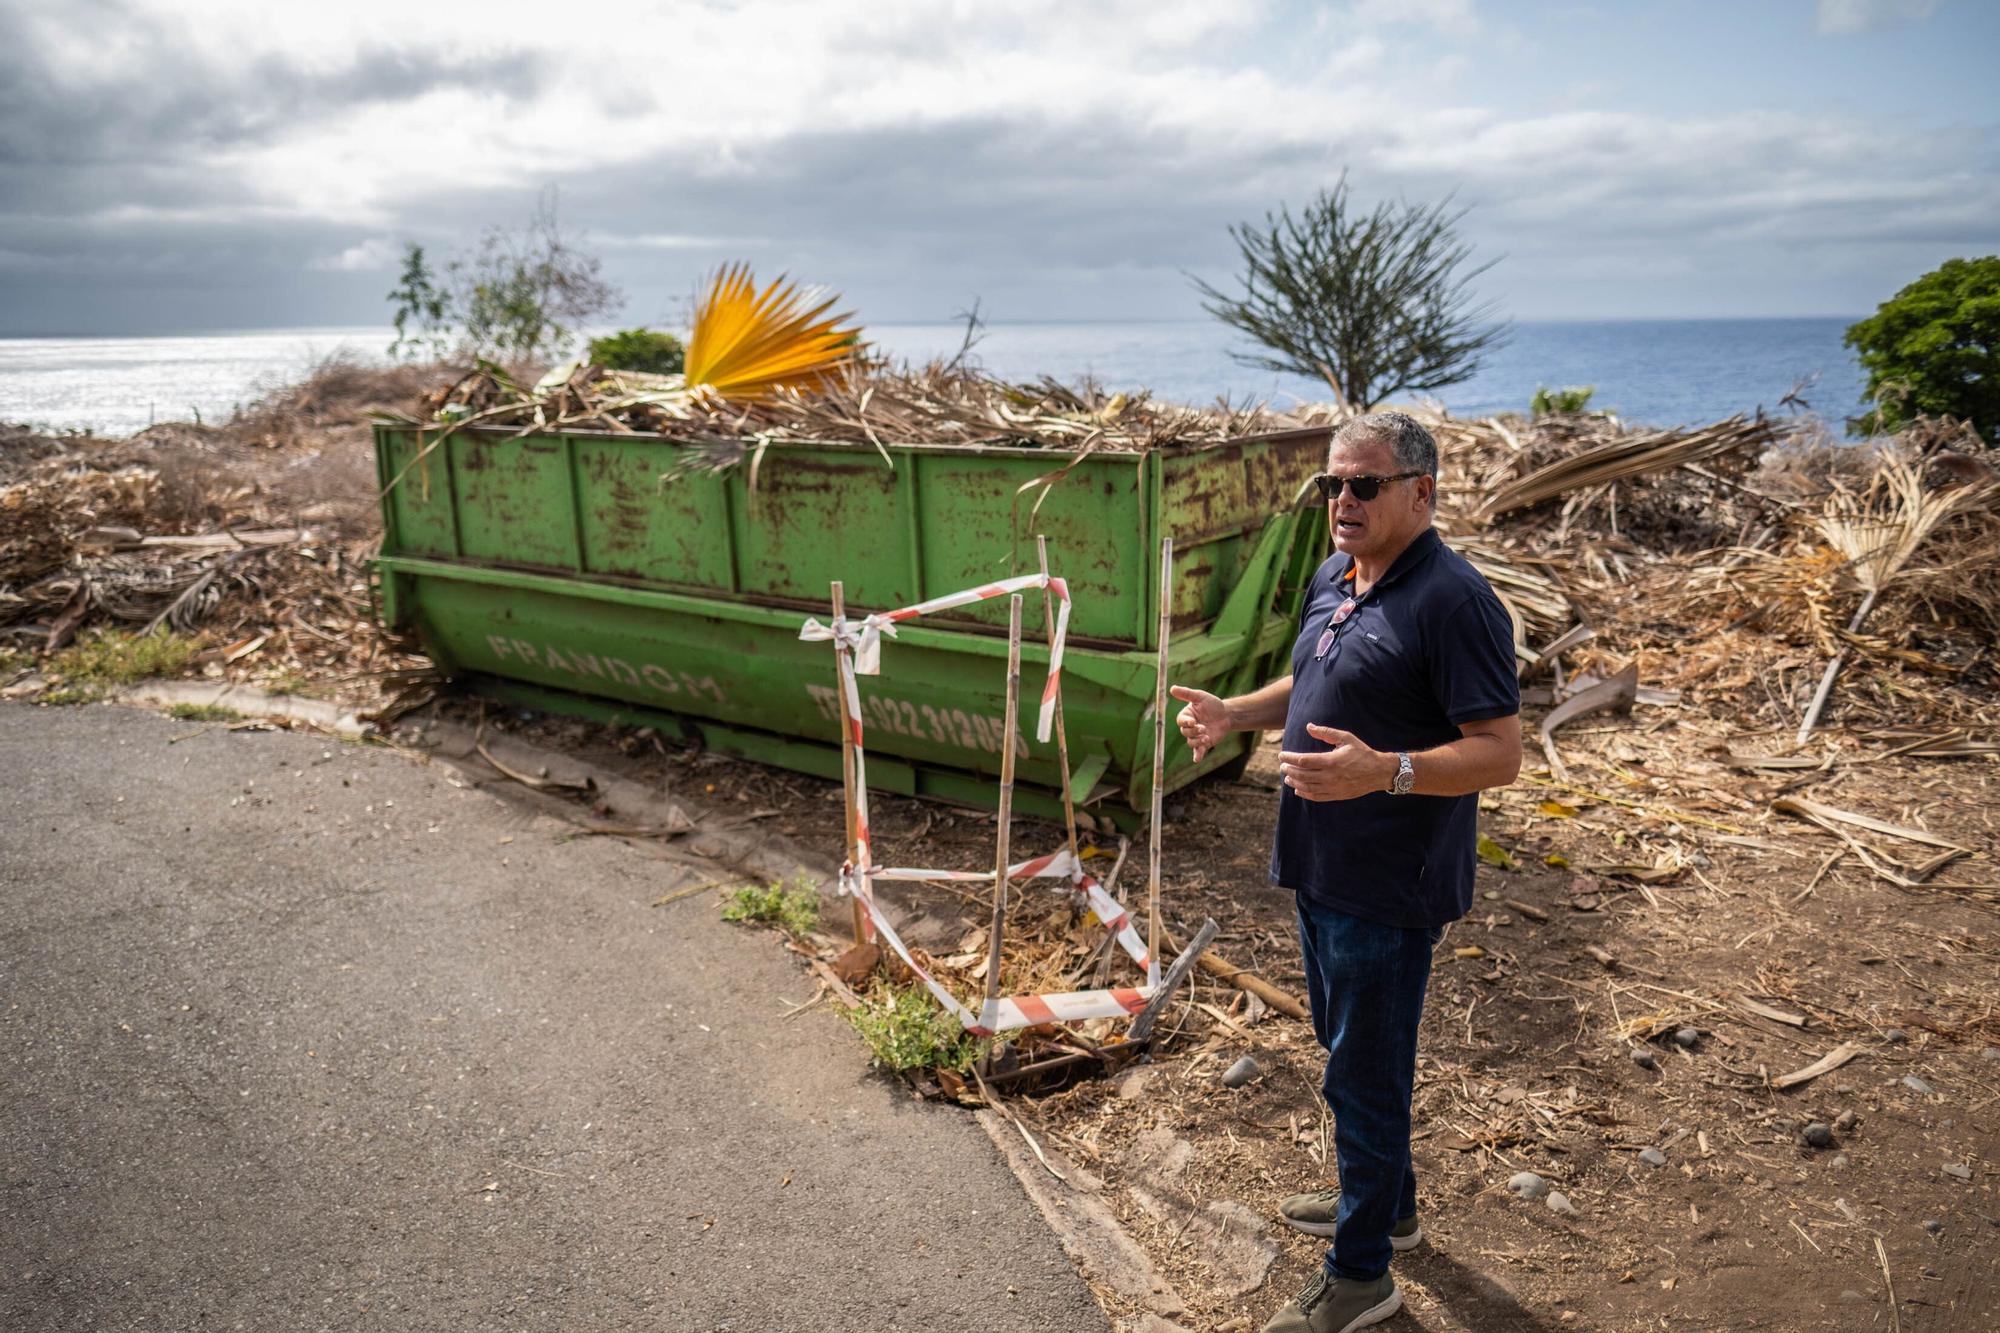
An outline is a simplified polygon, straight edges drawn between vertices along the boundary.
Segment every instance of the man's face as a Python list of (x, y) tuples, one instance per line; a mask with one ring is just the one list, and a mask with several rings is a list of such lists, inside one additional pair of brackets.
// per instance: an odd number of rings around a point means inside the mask
[[(1348, 486), (1328, 504), (1328, 518), (1336, 550), (1360, 560), (1392, 558), (1428, 525), (1435, 479), (1427, 476), (1384, 483), (1375, 500), (1359, 501)], [(1407, 469), (1398, 464), (1388, 442), (1363, 436), (1336, 441), (1330, 452), (1327, 471), (1338, 476), (1392, 476)]]

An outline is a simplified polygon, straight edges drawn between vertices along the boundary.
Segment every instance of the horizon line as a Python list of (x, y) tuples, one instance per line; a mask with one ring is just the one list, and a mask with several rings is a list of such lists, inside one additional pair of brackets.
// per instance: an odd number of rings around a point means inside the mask
[[(392, 323), (380, 324), (288, 324), (116, 332), (112, 331), (22, 332), (0, 331), (0, 341), (55, 341), (171, 339), (318, 333), (394, 333)], [(1710, 323), (1749, 323), (1815, 321), (1857, 321), (1869, 317), (1865, 314), (1818, 313), (1814, 314), (1578, 316), (1521, 317), (1500, 321), (1515, 326)], [(1032, 317), (980, 320), (981, 328), (1044, 326), (1155, 326), (1221, 323), (1200, 316), (1162, 316), (1158, 317)], [(865, 335), (867, 328), (962, 327), (963, 317), (886, 319), (860, 325)], [(642, 323), (624, 327), (657, 328), (654, 324)]]

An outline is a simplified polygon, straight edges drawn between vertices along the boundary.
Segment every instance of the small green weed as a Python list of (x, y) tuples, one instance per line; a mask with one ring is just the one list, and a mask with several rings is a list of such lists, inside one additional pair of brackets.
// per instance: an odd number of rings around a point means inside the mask
[(48, 703), (82, 703), (101, 698), (113, 688), (156, 677), (178, 675), (201, 647), (197, 639), (165, 632), (135, 635), (99, 631), (51, 657), (44, 668), (59, 683), (41, 697)]
[(915, 1068), (964, 1071), (981, 1055), (982, 1044), (941, 1008), (924, 987), (914, 985), (905, 988), (885, 987), (846, 1014), (878, 1062), (892, 1070), (901, 1071)]
[(1530, 407), (1531, 417), (1538, 418), (1554, 414), (1573, 414), (1585, 411), (1594, 393), (1595, 386), (1576, 386), (1554, 389), (1547, 386), (1539, 386), (1532, 397)]
[(241, 720), (242, 715), (234, 710), (216, 705), (189, 703), (175, 703), (168, 708), (169, 717), (181, 720), (212, 722), (224, 722)]
[(818, 923), (820, 902), (817, 888), (801, 879), (791, 888), (778, 881), (765, 887), (747, 886), (736, 889), (723, 900), (722, 913), (723, 920), (735, 922), (760, 922), (774, 924), (794, 936), (808, 934)]

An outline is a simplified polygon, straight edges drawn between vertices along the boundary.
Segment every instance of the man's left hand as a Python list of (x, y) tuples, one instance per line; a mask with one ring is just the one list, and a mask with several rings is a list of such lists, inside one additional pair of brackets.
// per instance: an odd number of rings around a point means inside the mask
[(1386, 790), (1397, 766), (1393, 756), (1373, 750), (1349, 732), (1331, 727), (1308, 723), (1307, 734), (1332, 746), (1331, 750), (1310, 753), (1280, 752), (1279, 769), (1283, 781), (1304, 799), (1312, 801), (1346, 800), (1368, 793)]

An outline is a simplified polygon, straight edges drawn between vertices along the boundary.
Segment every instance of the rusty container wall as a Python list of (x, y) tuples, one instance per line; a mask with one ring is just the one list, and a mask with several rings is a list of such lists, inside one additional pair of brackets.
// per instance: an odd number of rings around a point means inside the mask
[[(871, 445), (771, 443), (753, 465), (672, 475), (687, 447), (652, 435), (457, 433), (421, 451), (414, 429), (380, 426), (375, 439), (386, 526), (380, 570), (387, 618), (417, 633), (439, 662), (511, 696), (604, 716), (675, 724), (724, 749), (815, 772), (838, 772), (831, 647), (797, 640), (805, 615), (827, 616), (830, 581), (842, 580), (850, 614), (889, 609), (1036, 568), (1035, 534), (1047, 536), (1053, 571), (1069, 580), (1074, 598), (1064, 688), (1077, 794), (1143, 807), (1148, 797), (1159, 537), (1175, 537), (1173, 678), (1220, 692), (1248, 688), (1283, 670), (1304, 579), (1326, 549), (1323, 517), (1298, 503), (1306, 479), (1322, 464), (1327, 434), (1317, 430), (1191, 448), (1067, 457), (1042, 450), (890, 445), (891, 468)], [(999, 769), (1006, 605), (995, 602), (909, 623), (884, 647), (882, 676), (862, 678), (872, 776), (890, 788), (975, 801)], [(1015, 741), (1020, 781), (1052, 790), (1060, 781), (1054, 746), (1035, 742), (1030, 725)], [(1245, 736), (1196, 765), (1174, 736), (1167, 761), (1170, 788), (1248, 753)], [(1030, 682), (1047, 657), (1031, 642), (1022, 669)], [(1041, 634), (1040, 598), (1030, 597), (1026, 622)]]

